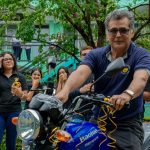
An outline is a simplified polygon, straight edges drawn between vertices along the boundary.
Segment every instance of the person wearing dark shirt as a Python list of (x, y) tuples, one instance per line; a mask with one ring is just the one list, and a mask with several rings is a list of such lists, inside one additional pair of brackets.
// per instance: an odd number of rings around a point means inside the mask
[[(42, 89), (43, 88), (41, 84), (40, 85), (40, 81), (42, 77), (42, 71), (38, 68), (36, 68), (32, 70), (31, 73), (31, 77), (32, 81), (29, 83), (28, 84), (28, 92), (25, 99), (26, 99), (25, 108), (26, 109), (27, 109), (29, 104), (32, 99), (32, 97), (39, 93), (39, 92), (43, 92)], [(40, 88), (41, 90), (42, 91), (39, 90)], [(37, 88), (37, 92), (36, 90)]]
[(26, 43), (24, 48), (26, 52), (26, 56), (28, 61), (30, 62), (31, 60), (31, 43)]
[[(81, 86), (70, 93), (69, 96), (68, 101), (65, 103), (64, 103), (63, 107), (64, 105), (64, 109), (66, 109), (71, 105), (74, 98), (80, 95), (87, 94), (88, 94), (89, 91), (90, 93), (90, 88), (94, 80), (94, 77), (92, 73), (88, 78)], [(90, 109), (92, 111), (91, 106), (91, 104), (86, 101), (82, 101), (80, 104), (80, 106), (83, 108), (79, 110), (81, 111), (79, 112), (83, 112), (85, 111), (85, 112), (85, 114), (83, 114), (85, 119), (85, 120), (89, 121), (90, 120), (92, 116), (92, 112), (88, 112), (86, 112), (85, 109), (88, 110), (86, 109)], [(94, 48), (90, 46), (87, 46), (83, 47), (80, 51), (80, 57), (82, 61), (88, 53)], [(94, 87), (93, 85), (92, 92)]]
[[(120, 57), (124, 59), (125, 64), (129, 67), (127, 73), (121, 72), (113, 77), (105, 76), (98, 82), (94, 85), (94, 91), (110, 97), (107, 101), (114, 105), (116, 113), (115, 114), (115, 118), (112, 118), (117, 127), (111, 135), (111, 137), (115, 139), (115, 145), (116, 149), (123, 150), (142, 150), (142, 147), (144, 135), (142, 124), (143, 104), (143, 92), (150, 73), (150, 55), (144, 48), (136, 46), (132, 41), (134, 34), (134, 15), (130, 12), (126, 10), (121, 9), (119, 10), (115, 10), (108, 14), (105, 20), (106, 37), (109, 42), (107, 46), (95, 49), (90, 52), (81, 63), (77, 70), (72, 73), (69, 77), (64, 87), (60, 92), (55, 96), (63, 102), (67, 102), (69, 93), (81, 85), (88, 77), (92, 72), (94, 75), (94, 80), (98, 79), (105, 71), (108, 65), (113, 61)], [(114, 127), (111, 123), (110, 125), (109, 120), (106, 120), (106, 130), (110, 133)], [(127, 103), (131, 103), (129, 108), (123, 106)], [(102, 116), (99, 113), (98, 116)]]
[[(12, 119), (13, 117), (17, 117), (21, 111), (21, 99), (25, 98), (24, 97), (24, 94), (27, 93), (27, 86), (25, 78), (22, 74), (17, 71), (17, 66), (16, 62), (15, 57), (12, 53), (8, 52), (6, 52), (2, 54), (3, 57), (2, 62), (2, 66), (0, 76), (0, 142), (1, 144), (2, 140), (4, 133), (5, 129), (6, 131), (6, 149), (9, 150), (16, 150), (16, 136), (17, 138), (16, 126), (12, 123)], [(16, 95), (17, 92), (17, 97)]]
[(48, 95), (52, 95), (54, 91), (54, 84), (53, 79), (49, 77), (46, 85), (47, 88), (46, 93)]
[(21, 60), (21, 52), (22, 54), (21, 41), (17, 39), (16, 39), (15, 35), (12, 39), (12, 47), (14, 54), (14, 55), (16, 59), (17, 60)]
[[(81, 88), (79, 88), (75, 90), (69, 94), (69, 98), (67, 99), (71, 99), (72, 102), (72, 99), (76, 97), (77, 96), (84, 94), (86, 94), (90, 91), (90, 87), (94, 79), (94, 77), (92, 73), (88, 78), (80, 87)], [(88, 53), (93, 49), (91, 46), (87, 46), (83, 47), (80, 51), (80, 57), (82, 61)]]
[[(94, 79), (94, 77), (92, 73), (88, 78), (81, 86), (70, 93), (69, 96), (68, 101), (64, 104), (64, 108), (67, 109), (71, 104), (74, 98), (78, 96), (83, 94), (87, 94), (90, 90), (90, 87)], [(87, 46), (83, 47), (80, 51), (80, 59), (83, 60), (86, 55), (93, 49), (91, 46)], [(84, 105), (86, 103), (88, 102), (83, 103), (85, 102), (83, 102), (79, 105)]]

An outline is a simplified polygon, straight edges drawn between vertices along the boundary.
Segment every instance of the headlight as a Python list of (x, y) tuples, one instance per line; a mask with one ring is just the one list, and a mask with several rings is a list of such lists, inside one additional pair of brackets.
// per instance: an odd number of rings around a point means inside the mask
[(25, 109), (27, 110), (22, 111), (19, 116), (18, 118), (17, 129), (18, 136), (23, 140), (32, 140), (36, 139), (40, 132), (41, 125), (43, 121), (42, 120), (41, 116), (40, 115), (37, 111), (29, 109)]

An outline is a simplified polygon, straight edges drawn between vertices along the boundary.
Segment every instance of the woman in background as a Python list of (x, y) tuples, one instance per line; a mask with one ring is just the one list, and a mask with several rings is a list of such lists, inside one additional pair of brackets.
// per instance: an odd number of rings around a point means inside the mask
[(9, 150), (16, 150), (16, 136), (17, 138), (16, 126), (12, 123), (12, 119), (13, 117), (17, 117), (21, 111), (21, 99), (24, 99), (24, 96), (27, 92), (27, 86), (26, 81), (24, 75), (23, 75), (17, 71), (17, 66), (15, 57), (12, 53), (8, 52), (6, 52), (2, 54), (3, 59), (2, 60), (0, 78), (0, 142), (1, 144), (4, 133), (5, 129), (6, 129), (6, 149)]
[(61, 67), (58, 69), (57, 76), (57, 80), (56, 89), (56, 93), (58, 93), (64, 86), (69, 76), (69, 72), (67, 68), (63, 67)]
[[(34, 96), (40, 92), (39, 90), (38, 92), (38, 89), (42, 89), (42, 84), (41, 86), (40, 81), (42, 77), (42, 71), (38, 68), (36, 68), (32, 70), (31, 73), (31, 77), (32, 81), (28, 84), (28, 91), (29, 91), (26, 96), (25, 110), (26, 109), (27, 109), (30, 102), (33, 96)], [(37, 88), (37, 92), (36, 90)]]

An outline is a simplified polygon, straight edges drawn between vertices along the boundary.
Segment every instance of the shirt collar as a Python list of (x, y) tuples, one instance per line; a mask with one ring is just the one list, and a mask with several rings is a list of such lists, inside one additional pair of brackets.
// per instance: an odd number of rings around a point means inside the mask
[[(131, 51), (135, 44), (133, 43), (131, 43), (126, 53), (122, 56), (124, 60), (125, 59), (129, 57), (127, 56), (131, 54)], [(106, 57), (111, 63), (113, 60), (111, 54), (111, 49), (110, 51), (111, 47), (109, 45), (109, 50), (106, 51)]]
[[(111, 51), (110, 51), (107, 53), (106, 54), (107, 59), (111, 62), (113, 61), (111, 54)], [(126, 59), (128, 56), (127, 52), (123, 55), (123, 59)]]
[[(17, 75), (19, 73), (17, 71), (13, 71), (12, 74), (13, 75)], [(2, 69), (2, 73), (3, 75), (3, 71)]]

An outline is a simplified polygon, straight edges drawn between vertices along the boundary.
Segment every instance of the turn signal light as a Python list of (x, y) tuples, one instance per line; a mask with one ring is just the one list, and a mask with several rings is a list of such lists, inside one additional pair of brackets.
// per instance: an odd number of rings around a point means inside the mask
[(56, 138), (60, 141), (67, 142), (71, 139), (71, 135), (67, 132), (63, 130), (57, 130), (56, 133)]
[(13, 117), (11, 121), (14, 125), (17, 125), (18, 121), (18, 117)]

